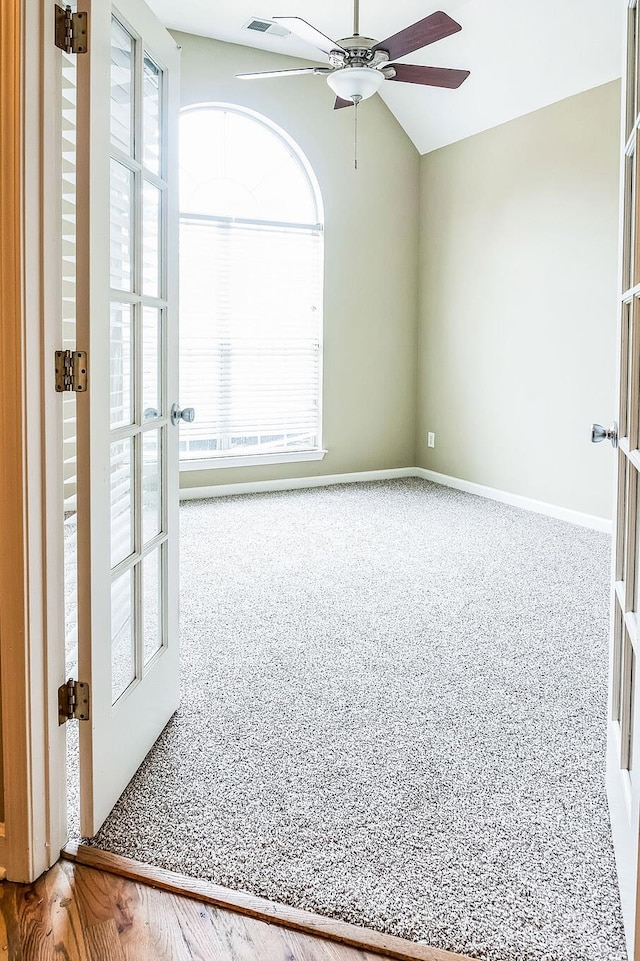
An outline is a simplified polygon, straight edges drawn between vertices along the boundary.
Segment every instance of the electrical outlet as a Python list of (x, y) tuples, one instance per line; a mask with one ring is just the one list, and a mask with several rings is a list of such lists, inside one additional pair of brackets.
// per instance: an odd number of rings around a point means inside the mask
[(435, 433), (433, 432), (428, 432), (427, 437), (427, 443), (429, 448), (435, 448)]

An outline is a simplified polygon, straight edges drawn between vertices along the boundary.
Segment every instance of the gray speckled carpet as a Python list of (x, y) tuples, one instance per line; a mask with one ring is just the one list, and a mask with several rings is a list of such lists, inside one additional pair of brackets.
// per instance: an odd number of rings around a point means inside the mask
[(416, 479), (187, 503), (182, 508), (182, 633), (184, 678), (190, 692), (92, 844), (110, 851), (488, 961), (623, 961), (625, 954), (604, 786), (608, 609), (609, 537)]

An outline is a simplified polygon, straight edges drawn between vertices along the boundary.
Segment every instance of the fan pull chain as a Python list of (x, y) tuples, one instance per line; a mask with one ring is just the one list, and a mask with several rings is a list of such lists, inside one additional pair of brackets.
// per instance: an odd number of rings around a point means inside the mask
[(359, 99), (354, 99), (354, 168), (357, 172), (358, 168), (358, 109)]

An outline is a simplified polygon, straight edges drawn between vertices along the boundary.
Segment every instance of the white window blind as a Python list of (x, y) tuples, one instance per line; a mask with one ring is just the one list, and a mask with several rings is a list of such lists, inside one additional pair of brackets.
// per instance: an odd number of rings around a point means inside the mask
[(191, 462), (249, 455), (290, 453), (319, 450), (321, 440), (323, 236), (321, 224), (301, 224), (214, 215), (210, 211), (181, 214), (180, 374), (182, 398), (196, 409), (196, 421), (181, 431), (181, 460)]

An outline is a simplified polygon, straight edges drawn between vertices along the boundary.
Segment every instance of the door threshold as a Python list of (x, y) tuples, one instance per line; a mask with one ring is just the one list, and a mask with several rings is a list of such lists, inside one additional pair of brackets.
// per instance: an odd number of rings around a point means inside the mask
[(201, 879), (194, 878), (81, 844), (69, 843), (61, 850), (61, 857), (73, 862), (211, 905), (215, 907), (303, 933), (399, 961), (473, 961), (466, 956), (406, 940), (258, 897), (245, 892), (232, 890)]

